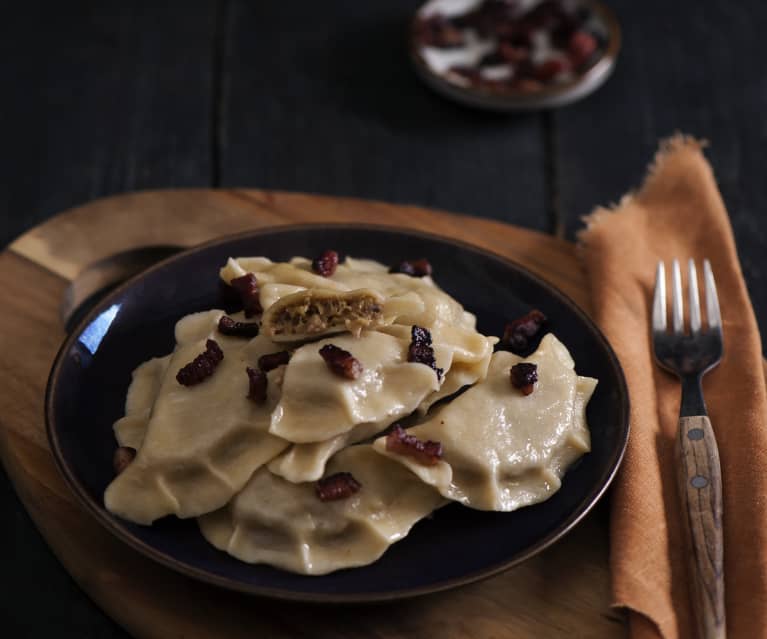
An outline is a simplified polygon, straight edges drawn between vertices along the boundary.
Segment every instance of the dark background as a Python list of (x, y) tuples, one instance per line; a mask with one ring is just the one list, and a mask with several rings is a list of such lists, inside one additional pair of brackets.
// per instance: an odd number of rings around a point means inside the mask
[[(0, 25), (0, 73), (5, 85), (0, 102), (0, 246), (59, 211), (97, 197), (129, 190), (189, 186), (270, 188), (356, 196), (438, 207), (574, 237), (580, 218), (598, 204), (610, 204), (639, 183), (660, 139), (680, 130), (711, 141), (708, 152), (732, 220), (746, 278), (761, 328), (767, 327), (767, 297), (763, 273), (767, 248), (767, 186), (762, 167), (767, 141), (767, 72), (767, 5), (762, 2), (611, 0), (624, 29), (624, 44), (614, 75), (600, 91), (579, 103), (553, 112), (513, 116), (492, 115), (453, 105), (423, 87), (409, 67), (404, 39), (407, 22), (418, 3), (402, 0), (292, 2), (231, 0), (151, 3), (105, 0), (101, 2), (17, 3), (6, 6)], [(123, 637), (123, 633), (86, 598), (53, 557), (19, 503), (7, 478), (0, 472), (1, 529), (0, 624), (9, 637)]]

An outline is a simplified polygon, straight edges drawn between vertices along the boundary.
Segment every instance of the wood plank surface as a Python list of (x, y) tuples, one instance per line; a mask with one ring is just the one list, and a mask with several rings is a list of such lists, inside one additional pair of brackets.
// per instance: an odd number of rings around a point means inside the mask
[(222, 61), (221, 186), (234, 187), (250, 185), (271, 189), (294, 189), (336, 195), (364, 197), (462, 211), (540, 230), (550, 230), (545, 172), (543, 116), (536, 114), (512, 116), (485, 113), (452, 104), (428, 90), (415, 75), (408, 60), (405, 36), (415, 5), (411, 0), (351, 3), (340, 0), (301, 4), (234, 0), (227, 3), (226, 49)]
[(597, 205), (618, 201), (631, 187), (638, 187), (660, 140), (679, 131), (710, 141), (707, 151), (732, 222), (744, 274), (762, 334), (767, 330), (767, 270), (764, 256), (767, 252), (767, 184), (764, 178), (765, 97), (767, 93), (767, 77), (755, 64), (767, 56), (767, 3), (739, 3), (717, 0), (700, 3), (684, 2), (615, 0), (611, 1), (624, 29), (624, 48), (613, 75), (603, 89), (586, 100), (552, 113), (559, 203), (567, 219), (570, 238), (580, 226), (579, 217), (588, 213)]
[(602, 518), (594, 514), (561, 542), (516, 569), (471, 586), (402, 603), (359, 607), (327, 607), (275, 602), (233, 594), (195, 582), (152, 563), (112, 537), (79, 508), (55, 468), (45, 439), (42, 411), (44, 387), (50, 363), (64, 334), (58, 310), (69, 285), (87, 272), (94, 262), (102, 263), (109, 252), (121, 252), (140, 246), (143, 232), (149, 244), (176, 244), (184, 246), (229, 232), (281, 223), (351, 220), (423, 227), (510, 255), (584, 302), (588, 300), (584, 278), (572, 244), (491, 221), (475, 220), (424, 209), (346, 199), (271, 192), (198, 190), (149, 192), (97, 201), (56, 217), (22, 237), (0, 256), (0, 300), (8, 311), (0, 316), (0, 370), (14, 372), (3, 376), (4, 392), (0, 397), (0, 456), (26, 508), (64, 566), (91, 597), (127, 630), (138, 637), (349, 637), (369, 636), (386, 637), (622, 637), (624, 630), (621, 618), (610, 611), (606, 529)]
[[(168, 1), (157, 3), (128, 3), (117, 0), (56, 2), (27, 0), (4, 5), (0, 31), (0, 68), (5, 88), (0, 105), (0, 137), (4, 146), (0, 159), (0, 247), (55, 213), (93, 198), (130, 189), (169, 186), (209, 185), (211, 170), (210, 140), (212, 61), (216, 0)], [(125, 636), (74, 584), (48, 549), (16, 497), (5, 473), (0, 470), (0, 500), (4, 524), (0, 529), (0, 547), (13, 550), (4, 554), (0, 582), (0, 626), (9, 637), (39, 637), (54, 634), (61, 639)]]
[(82, 1), (58, 3), (30, 0), (7, 10), (0, 25), (0, 70), (8, 88), (0, 102), (0, 126), (5, 152), (0, 157), (0, 204), (0, 247), (52, 214), (96, 197), (141, 188), (208, 185), (211, 171), (210, 139), (213, 71), (212, 62), (216, 1), (200, 0), (191, 3), (174, 0), (144, 6), (112, 0), (95, 3)]

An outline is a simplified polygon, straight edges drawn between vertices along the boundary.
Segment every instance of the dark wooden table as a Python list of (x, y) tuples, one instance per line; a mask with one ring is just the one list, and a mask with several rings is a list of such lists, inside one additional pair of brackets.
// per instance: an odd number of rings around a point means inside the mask
[[(767, 246), (767, 182), (762, 175), (767, 125), (767, 78), (762, 69), (767, 52), (767, 5), (761, 2), (612, 0), (624, 28), (624, 45), (615, 74), (595, 96), (558, 111), (517, 116), (491, 115), (454, 106), (424, 88), (410, 69), (404, 47), (405, 25), (417, 3), (406, 1), (260, 3), (237, 0), (150, 3), (102, 2), (39, 3), (32, 0), (7, 8), (0, 24), (0, 69), (6, 87), (0, 105), (1, 170), (0, 246), (56, 212), (93, 198), (128, 190), (182, 186), (258, 187), (346, 195), (425, 205), (496, 219), (573, 238), (582, 217), (595, 205), (613, 202), (639, 182), (660, 138), (679, 130), (711, 140), (710, 156), (732, 219), (749, 288), (762, 329), (767, 328), (767, 291), (763, 285)], [(92, 604), (52, 557), (2, 474), (0, 484), (2, 570), (0, 574), (0, 626), (8, 637), (121, 637), (125, 634)]]

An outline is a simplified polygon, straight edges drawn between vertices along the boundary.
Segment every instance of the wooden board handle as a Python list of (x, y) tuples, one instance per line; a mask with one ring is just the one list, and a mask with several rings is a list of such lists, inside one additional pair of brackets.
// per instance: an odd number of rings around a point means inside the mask
[(680, 417), (677, 453), (678, 486), (689, 547), (690, 590), (699, 638), (704, 639), (724, 639), (726, 634), (724, 591), (722, 517), (722, 488), (719, 455), (710, 420), (705, 416)]

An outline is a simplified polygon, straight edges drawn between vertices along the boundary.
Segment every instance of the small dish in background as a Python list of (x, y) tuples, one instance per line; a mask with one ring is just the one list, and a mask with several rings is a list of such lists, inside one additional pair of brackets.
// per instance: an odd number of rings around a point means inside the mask
[(410, 31), (410, 52), (416, 71), (428, 85), (443, 95), (469, 106), (498, 111), (530, 110), (563, 106), (588, 95), (604, 83), (614, 67), (621, 41), (620, 27), (613, 13), (603, 4), (595, 0), (430, 0), (415, 14)]

